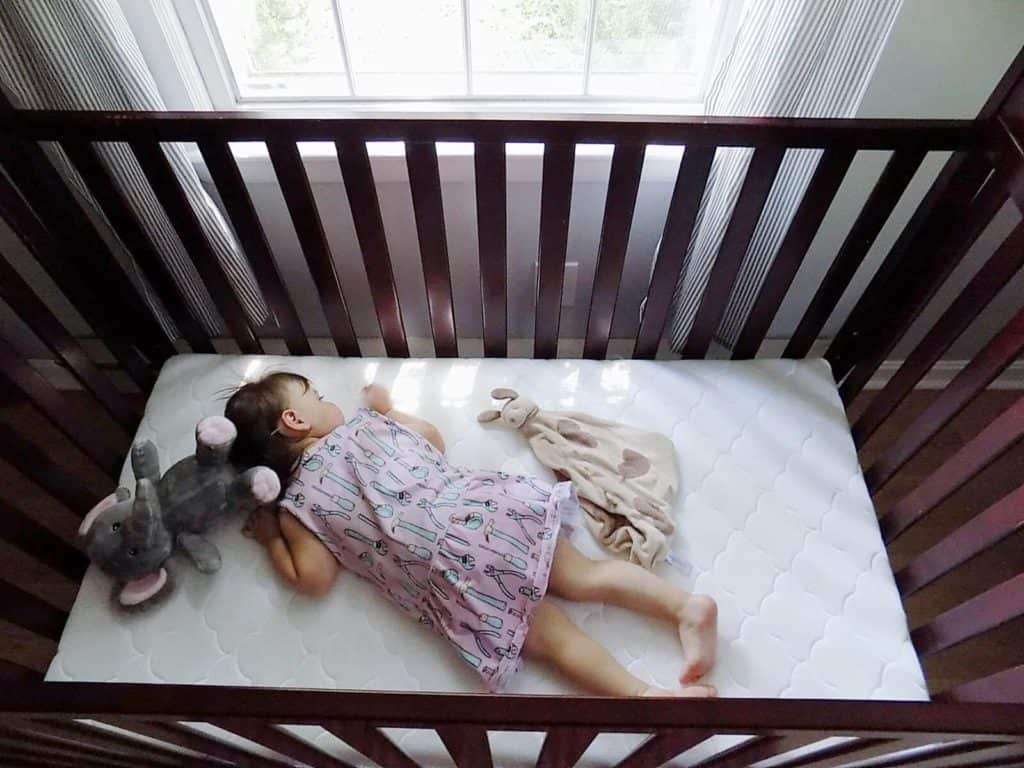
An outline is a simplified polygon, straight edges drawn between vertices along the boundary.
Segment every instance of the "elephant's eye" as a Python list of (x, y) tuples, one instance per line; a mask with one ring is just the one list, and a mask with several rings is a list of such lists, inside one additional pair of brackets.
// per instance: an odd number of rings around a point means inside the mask
[(128, 552), (129, 556), (134, 557), (138, 555), (138, 550), (135, 548), (130, 548)]
[(121, 523), (119, 522), (114, 522), (112, 525), (112, 530), (115, 532), (119, 531), (121, 527)]

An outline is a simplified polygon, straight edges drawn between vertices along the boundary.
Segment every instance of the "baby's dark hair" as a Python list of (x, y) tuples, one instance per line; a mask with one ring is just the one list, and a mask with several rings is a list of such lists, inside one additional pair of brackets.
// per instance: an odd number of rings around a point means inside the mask
[(231, 460), (239, 466), (248, 467), (259, 465), (268, 466), (276, 472), (284, 490), (300, 452), (298, 444), (277, 432), (280, 415), (286, 408), (286, 385), (291, 382), (300, 383), (307, 391), (311, 385), (307, 377), (289, 372), (276, 372), (239, 387), (228, 400), (225, 406), (225, 416), (233, 422), (239, 432), (231, 450)]

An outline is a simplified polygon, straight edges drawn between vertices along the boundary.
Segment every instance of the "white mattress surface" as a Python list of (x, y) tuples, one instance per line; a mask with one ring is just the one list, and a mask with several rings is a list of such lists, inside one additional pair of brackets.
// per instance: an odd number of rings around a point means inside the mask
[[(347, 413), (356, 407), (359, 388), (371, 380), (391, 387), (396, 406), (437, 424), (454, 463), (548, 476), (519, 433), (475, 422), (477, 412), (492, 405), (488, 394), (494, 386), (511, 386), (549, 409), (579, 410), (670, 435), (679, 454), (681, 477), (673, 566), (662, 564), (658, 572), (688, 589), (713, 595), (720, 607), (719, 661), (708, 678), (725, 697), (927, 699), (926, 687), (835, 385), (825, 361), (748, 361), (416, 360), (184, 355), (169, 359), (158, 378), (136, 437), (155, 441), (165, 467), (194, 450), (194, 424), (205, 415), (221, 414), (227, 394), (240, 383), (272, 370), (293, 370), (306, 375)], [(93, 567), (89, 569), (47, 676), (48, 680), (158, 682), (422, 691), (482, 691), (481, 684), (440, 639), (412, 623), (355, 577), (342, 578), (330, 595), (318, 601), (295, 595), (276, 580), (260, 547), (240, 535), (238, 520), (212, 534), (223, 555), (222, 571), (203, 577), (181, 560), (172, 561), (177, 590), (165, 604), (145, 615), (116, 615), (109, 602), (110, 582)], [(682, 654), (672, 629), (615, 607), (567, 604), (571, 617), (640, 678), (669, 687), (678, 675)], [(393, 734), (402, 748), (431, 765), (452, 764), (432, 731), (400, 731)], [(541, 739), (490, 734), (497, 764), (513, 765), (536, 757)], [(563, 693), (571, 688), (529, 661), (510, 687), (509, 693)], [(597, 738), (579, 764), (603, 765), (621, 758), (641, 737), (610, 734)], [(345, 760), (368, 762), (317, 728), (299, 732)], [(605, 556), (585, 529), (573, 541), (591, 557)], [(121, 484), (134, 485), (126, 462)]]

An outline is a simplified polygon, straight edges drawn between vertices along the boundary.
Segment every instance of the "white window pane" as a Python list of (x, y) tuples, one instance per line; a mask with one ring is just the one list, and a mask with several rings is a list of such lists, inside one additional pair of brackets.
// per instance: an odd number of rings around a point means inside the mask
[(695, 97), (711, 54), (711, 44), (718, 16), (715, 0), (598, 0), (588, 92), (593, 95), (653, 98), (686, 99)]
[(209, 0), (209, 6), (237, 85), (240, 98), (307, 98), (344, 96), (349, 93), (331, 0)]
[(466, 89), (462, 10), (460, 0), (339, 0), (356, 95), (369, 97), (390, 96), (414, 98), (447, 95), (465, 95)]
[(581, 95), (583, 91), (583, 76), (590, 0), (473, 0), (470, 4), (474, 95)]

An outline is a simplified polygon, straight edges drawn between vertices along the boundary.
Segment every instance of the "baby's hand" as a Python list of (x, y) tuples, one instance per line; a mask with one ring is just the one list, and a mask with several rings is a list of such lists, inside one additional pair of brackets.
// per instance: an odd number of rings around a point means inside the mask
[(272, 540), (281, 536), (277, 510), (264, 506), (252, 511), (243, 527), (242, 532), (245, 536), (253, 539), (261, 545), (265, 546)]
[(367, 407), (380, 413), (386, 414), (393, 409), (393, 405), (389, 391), (384, 387), (378, 384), (374, 383), (366, 386), (362, 389), (362, 394), (364, 403)]

